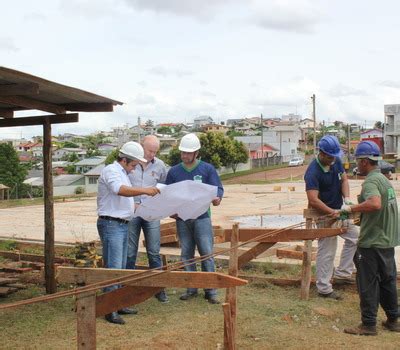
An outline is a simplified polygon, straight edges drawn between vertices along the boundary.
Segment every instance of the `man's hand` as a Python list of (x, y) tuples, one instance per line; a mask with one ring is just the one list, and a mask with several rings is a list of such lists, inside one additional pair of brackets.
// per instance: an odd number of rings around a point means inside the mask
[(212, 200), (212, 202), (213, 206), (217, 206), (220, 205), (221, 201), (221, 199), (222, 198), (218, 197)]
[(156, 187), (151, 187), (147, 188), (143, 188), (144, 193), (142, 193), (150, 196), (154, 196), (160, 193), (160, 190)]
[(345, 197), (344, 200), (344, 204), (349, 205), (353, 205), (354, 204), (349, 197)]
[(340, 210), (342, 212), (351, 213), (352, 211), (351, 206), (347, 204), (343, 204)]

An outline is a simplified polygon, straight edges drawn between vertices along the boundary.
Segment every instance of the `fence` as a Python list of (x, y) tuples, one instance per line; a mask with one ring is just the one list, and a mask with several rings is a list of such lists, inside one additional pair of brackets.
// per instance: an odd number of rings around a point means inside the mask
[(272, 156), (274, 157), (269, 157), (257, 159), (251, 159), (251, 168), (256, 168), (269, 166), (281, 164), (282, 162), (283, 161), (281, 156)]

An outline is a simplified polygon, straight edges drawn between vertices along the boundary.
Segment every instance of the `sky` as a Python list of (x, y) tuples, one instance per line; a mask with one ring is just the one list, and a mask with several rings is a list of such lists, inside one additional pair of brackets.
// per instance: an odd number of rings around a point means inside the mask
[[(311, 95), (316, 94), (316, 120), (353, 122), (372, 127), (375, 121), (383, 120), (383, 105), (400, 103), (400, 28), (398, 18), (400, 2), (388, 0), (375, 1), (347, 0), (126, 0), (46, 0), (37, 1), (19, 0), (12, 1), (0, 0), (2, 15), (0, 23), (0, 66), (18, 70), (124, 102), (123, 106), (116, 107), (113, 113), (80, 113), (79, 123), (52, 126), (54, 136), (64, 132), (87, 134), (101, 130), (109, 131), (112, 126), (136, 125), (139, 115), (142, 121), (151, 120), (155, 122), (190, 122), (199, 115), (210, 115), (216, 123), (230, 119), (256, 116), (277, 117), (293, 112), (309, 118), (312, 112)], [(0, 138), (29, 137), (42, 134), (41, 127), (0, 128)]]

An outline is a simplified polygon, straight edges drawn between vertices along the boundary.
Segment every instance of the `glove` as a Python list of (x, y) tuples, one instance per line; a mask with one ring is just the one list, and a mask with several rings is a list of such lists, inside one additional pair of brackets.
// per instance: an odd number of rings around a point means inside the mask
[(349, 205), (353, 205), (354, 204), (349, 197), (345, 197), (344, 200), (344, 204)]
[(343, 204), (341, 207), (340, 212), (342, 212), (351, 213), (352, 211), (351, 206), (347, 204)]

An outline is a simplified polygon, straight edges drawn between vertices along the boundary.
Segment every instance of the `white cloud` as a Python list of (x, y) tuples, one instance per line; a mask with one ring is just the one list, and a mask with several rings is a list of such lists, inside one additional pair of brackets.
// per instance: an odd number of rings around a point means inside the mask
[(378, 86), (379, 85), (383, 87), (387, 87), (396, 89), (400, 89), (400, 82), (396, 81), (386, 80), (387, 81), (378, 82)]
[(0, 37), (0, 51), (17, 52), (19, 51), (19, 49), (14, 43), (12, 39), (8, 37)]
[(335, 97), (339, 97), (358, 96), (365, 96), (367, 95), (366, 91), (347, 86), (343, 84), (337, 84), (337, 85), (330, 89), (329, 94), (330, 96)]
[(156, 66), (151, 68), (147, 70), (147, 72), (154, 75), (160, 76), (165, 78), (169, 76), (174, 76), (178, 78), (182, 78), (187, 77), (193, 75), (193, 72), (187, 70), (181, 69), (169, 68), (162, 66)]

